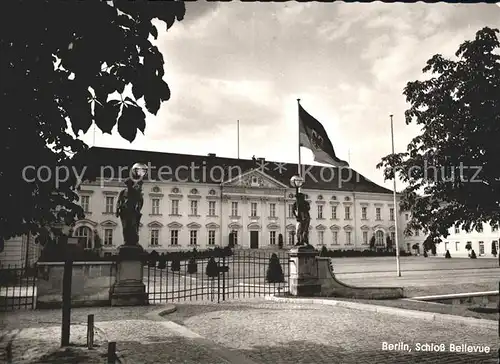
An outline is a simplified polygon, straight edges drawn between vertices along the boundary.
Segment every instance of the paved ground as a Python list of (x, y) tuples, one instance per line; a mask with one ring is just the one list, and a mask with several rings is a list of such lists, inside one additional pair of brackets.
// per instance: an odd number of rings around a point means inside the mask
[[(489, 329), (446, 323), (427, 322), (414, 319), (366, 312), (331, 306), (269, 302), (261, 299), (249, 299), (216, 304), (205, 302), (196, 302), (177, 305), (178, 311), (164, 318), (180, 324), (236, 354), (242, 354), (256, 363), (267, 364), (300, 364), (363, 363), (378, 364), (395, 363), (493, 363), (494, 354), (459, 354), (447, 352), (416, 352), (415, 345), (419, 343), (456, 344), (485, 345), (496, 349), (498, 345), (498, 331)], [(72, 315), (72, 323), (84, 323), (89, 313), (95, 314), (96, 326), (105, 331), (109, 339), (117, 341), (117, 346), (130, 364), (177, 363), (189, 364), (202, 363), (211, 364), (240, 363), (241, 361), (226, 361), (210, 347), (194, 337), (188, 337), (159, 321), (149, 321), (145, 315), (159, 309), (158, 306), (141, 307), (74, 309)], [(10, 330), (52, 325), (60, 323), (61, 310), (44, 310), (40, 311), (22, 311), (5, 314), (0, 322), (0, 335)], [(405, 342), (413, 348), (412, 352), (383, 351), (382, 346), (384, 341), (391, 343)]]

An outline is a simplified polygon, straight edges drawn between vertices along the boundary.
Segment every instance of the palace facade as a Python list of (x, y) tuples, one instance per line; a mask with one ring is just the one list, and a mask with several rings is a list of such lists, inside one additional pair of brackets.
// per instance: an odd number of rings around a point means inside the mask
[(495, 257), (492, 253), (492, 245), (495, 245), (497, 254), (498, 256), (500, 233), (498, 228), (494, 228), (490, 224), (484, 223), (480, 231), (475, 231), (467, 232), (459, 227), (453, 227), (449, 229), (449, 234), (446, 238), (442, 238), (442, 242), (436, 245), (437, 254), (444, 256), (447, 250), (449, 250), (451, 257), (469, 257), (470, 251), (466, 249), (467, 244), (470, 243), (471, 249), (475, 251), (477, 257)]
[[(87, 249), (94, 248), (96, 234), (100, 238), (104, 254), (113, 254), (123, 241), (120, 219), (115, 214), (118, 194), (122, 190), (132, 164), (139, 162), (150, 166), (143, 185), (144, 202), (140, 231), (140, 242), (146, 250), (167, 251), (199, 249), (228, 246), (230, 232), (234, 233), (237, 247), (258, 249), (277, 246), (281, 237), (285, 247), (295, 244), (295, 229), (296, 221), (292, 214), (292, 205), (295, 200), (295, 188), (290, 187), (290, 178), (297, 173), (297, 164), (269, 162), (262, 158), (250, 160), (221, 158), (212, 154), (201, 156), (92, 147), (85, 157), (86, 168), (101, 176), (94, 182), (84, 181), (79, 188), (80, 200), (86, 217), (75, 224), (73, 236), (83, 238)], [(353, 170), (303, 165), (304, 184), (301, 189), (311, 206), (310, 243), (318, 247), (325, 245), (328, 249), (357, 250), (369, 249), (370, 240), (374, 235), (377, 248), (385, 248), (387, 236), (395, 240), (395, 218), (399, 218), (398, 233), (400, 249), (409, 251), (416, 237), (411, 237), (412, 241), (405, 241), (403, 234), (408, 215), (404, 213), (395, 216), (392, 191), (375, 184)]]

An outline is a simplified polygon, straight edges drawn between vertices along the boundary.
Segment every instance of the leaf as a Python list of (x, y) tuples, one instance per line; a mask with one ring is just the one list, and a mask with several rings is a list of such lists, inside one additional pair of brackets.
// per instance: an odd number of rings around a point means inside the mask
[(118, 132), (122, 137), (130, 142), (134, 141), (137, 133), (137, 129), (144, 133), (145, 127), (145, 115), (141, 108), (137, 106), (126, 104), (124, 104), (121, 115), (118, 121)]
[(95, 114), (95, 120), (96, 124), (103, 133), (111, 134), (112, 129), (113, 129), (117, 122), (118, 115), (120, 111), (121, 106), (121, 102), (118, 100), (111, 100), (101, 105), (99, 105), (96, 101), (94, 110)]
[(152, 24), (150, 31), (151, 34), (155, 40), (158, 38), (158, 32), (157, 28), (153, 25)]

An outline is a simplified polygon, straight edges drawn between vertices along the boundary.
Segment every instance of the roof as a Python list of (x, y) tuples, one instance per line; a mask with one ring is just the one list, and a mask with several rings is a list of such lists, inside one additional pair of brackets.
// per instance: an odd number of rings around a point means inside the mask
[[(254, 159), (241, 159), (218, 157), (214, 155), (194, 155), (98, 147), (92, 147), (77, 157), (87, 168), (87, 175), (108, 178), (113, 177), (118, 178), (118, 171), (122, 166), (122, 173), (121, 178), (126, 178), (133, 163), (139, 162), (153, 167), (149, 178), (158, 180), (158, 170), (163, 173), (163, 178), (173, 182), (193, 183), (200, 182), (211, 184), (218, 184), (235, 177), (240, 173), (244, 173), (253, 169), (257, 169), (285, 185), (290, 187), (290, 178), (298, 173), (297, 164)], [(361, 192), (385, 194), (392, 194), (392, 191), (374, 183), (352, 169), (348, 168), (337, 168), (325, 166), (302, 165), (305, 181), (303, 188), (308, 189)], [(225, 178), (221, 178), (223, 169)], [(102, 170), (102, 174), (98, 172)]]

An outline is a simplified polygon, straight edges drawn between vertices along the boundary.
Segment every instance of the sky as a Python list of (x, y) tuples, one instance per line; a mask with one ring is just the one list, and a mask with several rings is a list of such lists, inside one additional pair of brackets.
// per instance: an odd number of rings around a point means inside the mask
[[(185, 19), (166, 31), (164, 23), (158, 22), (159, 38), (154, 42), (164, 55), (165, 79), (171, 90), (171, 99), (163, 103), (157, 115), (147, 115), (145, 135), (139, 133), (133, 144), (121, 138), (115, 128), (111, 136), (91, 128), (82, 138), (88, 145), (202, 155), (213, 153), (223, 157), (238, 157), (237, 119), (240, 121), (240, 158), (263, 157), (267, 160), (298, 163), (298, 117), (297, 98), (301, 98), (301, 105), (323, 124), (339, 158), (349, 161), (352, 168), (376, 183), (392, 190), (392, 181), (384, 181), (382, 171), (375, 167), (382, 157), (391, 153), (390, 113), (394, 115), (395, 152), (404, 152), (410, 140), (419, 134), (418, 126), (405, 124), (404, 112), (408, 107), (403, 92), (406, 83), (423, 77), (422, 69), (433, 55), (440, 54), (451, 59), (461, 43), (472, 38), (478, 30), (486, 26), (500, 28), (500, 7), (495, 4), (438, 4), (334, 3), (296, 3), (188, 2)], [(302, 163), (315, 164), (312, 152), (302, 147)]]

